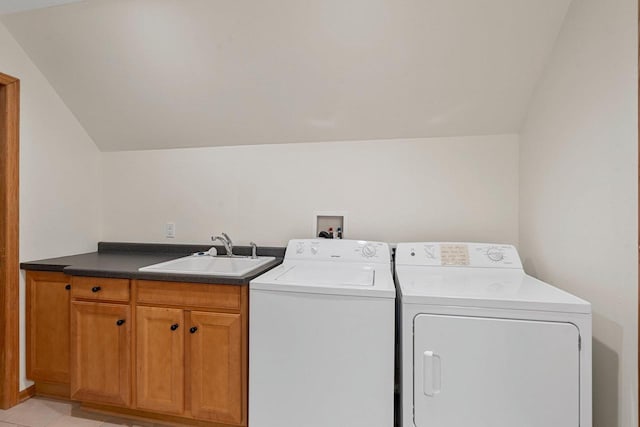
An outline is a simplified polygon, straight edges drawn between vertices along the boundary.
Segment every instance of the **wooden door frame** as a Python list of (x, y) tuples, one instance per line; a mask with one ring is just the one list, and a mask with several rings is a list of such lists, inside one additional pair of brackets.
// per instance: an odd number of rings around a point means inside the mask
[(19, 108), (20, 84), (19, 79), (0, 73), (0, 409), (6, 409), (18, 403), (19, 385), (19, 219)]

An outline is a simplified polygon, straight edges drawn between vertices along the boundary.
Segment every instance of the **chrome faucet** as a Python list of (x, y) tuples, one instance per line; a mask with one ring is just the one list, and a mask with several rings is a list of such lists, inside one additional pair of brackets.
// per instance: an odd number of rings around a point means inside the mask
[(231, 240), (227, 234), (225, 233), (221, 233), (221, 236), (212, 236), (211, 239), (214, 242), (218, 240), (220, 240), (224, 246), (226, 251), (226, 255), (230, 257), (233, 257), (233, 244)]
[(252, 249), (251, 259), (257, 259), (257, 244), (253, 242), (250, 242), (250, 247), (251, 245)]

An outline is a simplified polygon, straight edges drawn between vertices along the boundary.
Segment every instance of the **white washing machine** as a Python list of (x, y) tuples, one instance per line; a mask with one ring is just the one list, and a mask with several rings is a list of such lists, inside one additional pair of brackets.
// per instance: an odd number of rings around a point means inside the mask
[(460, 243), (400, 243), (396, 251), (396, 279), (400, 293), (401, 427), (592, 427), (591, 386), (591, 308), (588, 302), (529, 276), (524, 272), (516, 249), (509, 245)]
[(385, 243), (343, 240), (290, 240), (283, 264), (250, 281), (249, 426), (254, 427), (389, 427), (393, 426), (395, 291), (389, 245)]

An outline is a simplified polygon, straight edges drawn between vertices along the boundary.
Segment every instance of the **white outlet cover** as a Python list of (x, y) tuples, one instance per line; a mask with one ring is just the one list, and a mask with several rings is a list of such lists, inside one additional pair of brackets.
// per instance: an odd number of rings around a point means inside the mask
[(168, 238), (175, 238), (175, 223), (171, 222), (167, 222), (165, 226), (165, 236)]

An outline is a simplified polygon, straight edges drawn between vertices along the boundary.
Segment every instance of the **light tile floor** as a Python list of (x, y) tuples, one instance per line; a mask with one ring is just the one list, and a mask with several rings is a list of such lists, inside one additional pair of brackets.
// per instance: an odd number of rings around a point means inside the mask
[(80, 404), (37, 397), (28, 400), (7, 410), (0, 410), (0, 427), (115, 427), (119, 426), (140, 427), (167, 427), (163, 424), (157, 424), (121, 418), (90, 412), (80, 408)]

